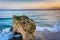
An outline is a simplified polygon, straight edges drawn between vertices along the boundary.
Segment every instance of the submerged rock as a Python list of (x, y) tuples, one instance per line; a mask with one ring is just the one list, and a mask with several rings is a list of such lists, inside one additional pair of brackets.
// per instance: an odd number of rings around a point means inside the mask
[[(23, 40), (35, 40), (34, 33), (36, 28), (35, 21), (34, 23), (33, 19), (28, 18), (28, 17), (24, 15), (22, 16), (13, 16), (13, 26), (11, 30), (11, 31), (15, 32), (23, 34), (22, 35)], [(16, 38), (16, 40), (17, 39), (18, 39), (20, 38)], [(12, 38), (15, 39), (15, 38), (15, 37)]]

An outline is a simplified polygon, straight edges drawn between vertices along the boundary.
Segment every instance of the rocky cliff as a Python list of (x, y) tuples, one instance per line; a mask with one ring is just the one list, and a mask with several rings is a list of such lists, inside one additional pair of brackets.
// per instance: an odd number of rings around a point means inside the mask
[(12, 30), (13, 32), (17, 32), (22, 34), (23, 40), (35, 40), (34, 34), (36, 27), (35, 23), (34, 23), (33, 19), (31, 19), (24, 15), (22, 16), (15, 16), (14, 14), (13, 19), (13, 25)]

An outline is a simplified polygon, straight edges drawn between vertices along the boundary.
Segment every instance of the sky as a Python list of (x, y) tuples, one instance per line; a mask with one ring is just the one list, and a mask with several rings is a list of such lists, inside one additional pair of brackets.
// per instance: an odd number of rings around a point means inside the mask
[(16, 1), (12, 0), (14, 1), (4, 0), (2, 1), (0, 0), (0, 9), (43, 9), (56, 8), (60, 8), (60, 0), (35, 0), (37, 1), (33, 0), (25, 0), (27, 1), (21, 0)]
[[(12, 11), (1, 11), (2, 8), (3, 10), (6, 9), (51, 9), (56, 8), (60, 8), (60, 0), (35, 0), (37, 1), (33, 0), (17, 0), (19, 1), (15, 0), (17, 1), (11, 0), (0, 0), (0, 18), (4, 17), (2, 18), (6, 17), (10, 17), (14, 14), (16, 14), (20, 12)], [(53, 13), (54, 13), (54, 12), (53, 11)]]

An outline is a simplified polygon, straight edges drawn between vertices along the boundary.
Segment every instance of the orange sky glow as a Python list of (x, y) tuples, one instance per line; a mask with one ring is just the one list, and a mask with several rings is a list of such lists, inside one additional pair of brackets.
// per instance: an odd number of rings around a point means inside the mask
[(33, 2), (35, 3), (31, 2), (23, 2), (25, 3), (22, 2), (18, 3), (20, 2), (16, 3), (9, 3), (3, 2), (5, 3), (1, 2), (0, 3), (0, 9), (45, 9), (56, 8), (60, 8), (60, 2)]

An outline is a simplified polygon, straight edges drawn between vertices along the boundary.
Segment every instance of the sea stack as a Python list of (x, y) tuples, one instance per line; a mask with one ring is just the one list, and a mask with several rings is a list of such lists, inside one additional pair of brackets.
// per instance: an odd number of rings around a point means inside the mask
[(15, 16), (14, 14), (13, 19), (13, 25), (12, 30), (15, 34), (15, 32), (23, 34), (22, 35), (22, 39), (25, 40), (35, 40), (35, 36), (34, 35), (36, 27), (35, 23), (33, 19), (29, 18), (26, 16), (25, 15), (21, 16)]

